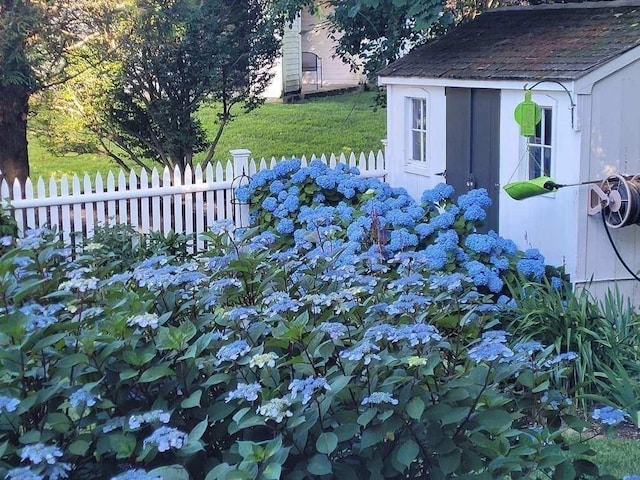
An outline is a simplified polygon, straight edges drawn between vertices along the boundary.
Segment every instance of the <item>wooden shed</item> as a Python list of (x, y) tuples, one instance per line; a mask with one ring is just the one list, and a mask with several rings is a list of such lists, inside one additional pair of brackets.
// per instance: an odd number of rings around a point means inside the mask
[[(417, 48), (379, 73), (379, 83), (387, 88), (387, 168), (391, 185), (405, 187), (414, 196), (446, 179), (460, 194), (475, 186), (487, 188), (493, 201), (486, 226), (513, 240), (522, 248), (539, 248), (551, 264), (564, 265), (574, 283), (590, 283), (590, 289), (598, 295), (615, 283), (626, 293), (640, 299), (640, 282), (633, 278), (615, 254), (600, 215), (589, 215), (590, 186), (569, 187), (521, 201), (510, 198), (501, 187), (511, 182), (547, 175), (562, 185), (606, 179), (615, 174), (640, 174), (640, 2), (633, 0), (502, 8), (488, 11), (437, 40)], [(625, 263), (636, 273), (640, 268), (640, 227), (634, 225), (611, 229), (613, 242)], [(533, 134), (523, 135), (513, 113), (528, 90), (540, 108), (540, 119)]]

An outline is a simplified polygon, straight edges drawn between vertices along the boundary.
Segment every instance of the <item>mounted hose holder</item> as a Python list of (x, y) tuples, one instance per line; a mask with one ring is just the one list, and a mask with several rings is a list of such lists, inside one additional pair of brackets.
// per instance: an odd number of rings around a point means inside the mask
[(636, 224), (640, 224), (640, 175), (626, 176), (615, 174), (610, 176), (599, 184), (594, 184), (590, 185), (589, 196), (588, 215), (602, 214), (604, 220), (607, 226), (614, 229)]
[(553, 192), (561, 188), (585, 185), (589, 185), (589, 202), (587, 211), (589, 215), (601, 215), (605, 231), (609, 241), (617, 257), (626, 270), (635, 280), (640, 281), (640, 276), (633, 271), (625, 261), (617, 248), (608, 228), (616, 229), (635, 224), (640, 226), (640, 175), (624, 175), (614, 174), (603, 180), (595, 180), (571, 184), (558, 184), (548, 177), (540, 177), (529, 180), (510, 183), (503, 186), (506, 193), (515, 200), (520, 200)]

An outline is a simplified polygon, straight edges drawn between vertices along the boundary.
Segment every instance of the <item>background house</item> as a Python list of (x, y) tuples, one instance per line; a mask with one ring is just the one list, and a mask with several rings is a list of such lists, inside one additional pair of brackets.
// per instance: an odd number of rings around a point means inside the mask
[(312, 14), (305, 10), (301, 11), (299, 16), (290, 27), (285, 29), (283, 40), (282, 55), (273, 68), (274, 77), (269, 87), (264, 94), (267, 98), (279, 98), (306, 91), (313, 91), (321, 89), (335, 89), (359, 86), (364, 83), (364, 77), (361, 71), (353, 72), (350, 66), (337, 57), (334, 58), (336, 44), (329, 36), (327, 21), (329, 5), (319, 5), (316, 13)]
[[(591, 290), (600, 295), (615, 280), (624, 292), (640, 298), (640, 282), (633, 280), (616, 256), (608, 240), (601, 217), (587, 215), (589, 187), (568, 188), (522, 201), (512, 200), (500, 187), (512, 181), (524, 180), (544, 174), (563, 184), (603, 179), (615, 173), (640, 174), (640, 2), (605, 2), (504, 8), (486, 12), (438, 40), (418, 48), (380, 72), (379, 83), (388, 88), (387, 165), (391, 185), (405, 187), (416, 197), (425, 189), (445, 180), (462, 193), (473, 187), (486, 187), (494, 201), (487, 224), (502, 235), (514, 239), (521, 248), (539, 247), (551, 264), (564, 265), (575, 283), (593, 281)], [(524, 88), (531, 88), (533, 100), (544, 109), (534, 137), (523, 137), (514, 118), (515, 107), (524, 100)], [(633, 225), (612, 231), (614, 242), (626, 263), (636, 272), (640, 266), (640, 227)]]

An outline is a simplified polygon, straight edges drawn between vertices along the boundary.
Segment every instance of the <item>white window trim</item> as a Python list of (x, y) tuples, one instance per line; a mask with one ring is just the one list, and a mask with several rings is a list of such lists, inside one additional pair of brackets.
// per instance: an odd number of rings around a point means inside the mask
[[(431, 175), (432, 161), (431, 155), (432, 129), (431, 104), (429, 92), (423, 91), (416, 95), (406, 95), (404, 99), (404, 123), (403, 127), (404, 135), (404, 146), (406, 158), (404, 172), (427, 176)], [(426, 127), (425, 156), (424, 160), (416, 160), (412, 158), (413, 148), (413, 100), (423, 100), (425, 104)]]

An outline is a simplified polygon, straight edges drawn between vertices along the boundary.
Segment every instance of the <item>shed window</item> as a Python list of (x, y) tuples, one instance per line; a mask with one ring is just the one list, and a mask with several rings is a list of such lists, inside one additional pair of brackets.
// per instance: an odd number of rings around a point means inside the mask
[(427, 141), (427, 136), (428, 132), (427, 127), (427, 99), (423, 98), (410, 98), (411, 112), (411, 130), (410, 134), (411, 148), (411, 160), (421, 162), (427, 162), (427, 151), (428, 146)]
[(543, 107), (542, 110), (541, 120), (536, 127), (535, 135), (527, 138), (527, 148), (529, 156), (529, 178), (534, 178), (542, 176), (551, 176), (552, 156), (552, 125), (552, 108), (547, 107)]

